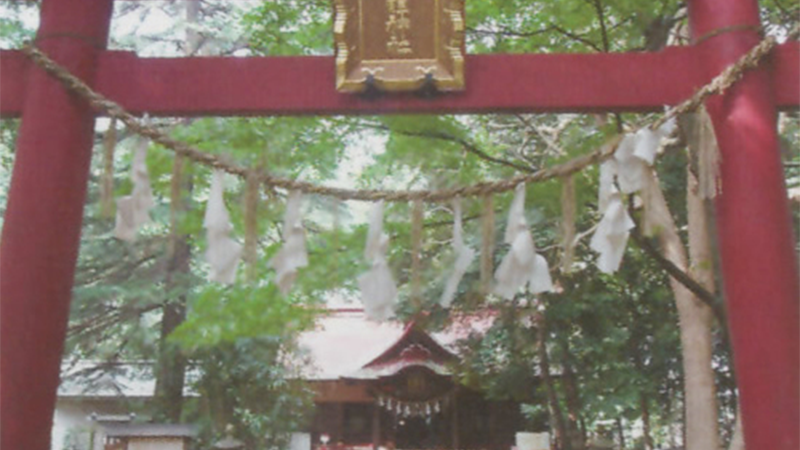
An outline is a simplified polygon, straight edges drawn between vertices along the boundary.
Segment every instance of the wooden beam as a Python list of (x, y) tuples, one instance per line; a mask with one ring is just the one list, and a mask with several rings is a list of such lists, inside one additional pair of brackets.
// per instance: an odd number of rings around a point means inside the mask
[[(332, 57), (256, 57), (140, 58), (130, 52), (105, 52), (100, 58), (96, 86), (99, 91), (136, 113), (148, 113), (152, 116), (320, 115), (394, 113), (482, 113), (543, 112), (656, 111), (685, 99), (712, 77), (699, 62), (707, 58), (705, 50), (697, 47), (671, 47), (657, 53), (577, 54), (502, 54), (470, 55), (467, 59), (467, 91), (459, 93), (444, 94), (433, 99), (422, 99), (410, 94), (387, 95), (371, 101), (355, 95), (337, 93), (334, 88), (334, 63)], [(772, 83), (775, 87), (777, 105), (781, 110), (800, 106), (800, 44), (790, 43), (778, 47), (773, 58)], [(2, 51), (3, 81), (0, 85), (0, 116), (13, 117), (21, 115), (29, 62), (18, 51)]]

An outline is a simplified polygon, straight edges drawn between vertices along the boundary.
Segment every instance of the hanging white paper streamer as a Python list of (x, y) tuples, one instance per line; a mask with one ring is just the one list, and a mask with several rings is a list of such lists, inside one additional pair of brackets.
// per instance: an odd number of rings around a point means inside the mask
[(607, 160), (600, 165), (599, 176), (598, 209), (605, 212), (612, 194), (617, 191), (614, 185), (614, 181), (617, 171), (616, 161), (612, 158)]
[(609, 202), (602, 219), (590, 242), (590, 247), (600, 254), (597, 263), (599, 271), (606, 273), (613, 273), (618, 269), (622, 259), (630, 232), (635, 225), (623, 203), (621, 194), (615, 193), (610, 196)]
[(207, 249), (205, 254), (206, 260), (210, 266), (209, 280), (229, 284), (234, 282), (237, 269), (241, 256), (243, 246), (228, 236), (232, 228), (228, 212), (224, 203), (223, 171), (215, 170), (213, 174), (204, 220), (204, 225), (207, 231)]
[(668, 120), (658, 128), (656, 132), (657, 132), (661, 139), (665, 139), (669, 137), (674, 133), (677, 128), (677, 122), (675, 118), (671, 118)]
[(141, 226), (150, 222), (149, 210), (154, 206), (154, 202), (146, 164), (146, 157), (148, 142), (145, 138), (140, 138), (134, 153), (132, 164), (132, 177), (133, 189), (131, 195), (122, 197), (117, 200), (117, 210), (115, 223), (114, 236), (119, 239), (131, 242), (135, 240), (137, 231)]
[(616, 175), (620, 190), (625, 194), (633, 193), (641, 189), (644, 183), (643, 179), (644, 173), (649, 167), (644, 159), (638, 156), (637, 153), (646, 154), (645, 148), (639, 148), (637, 134), (627, 134), (620, 143), (614, 155), (614, 159), (616, 163)]
[(283, 230), (284, 244), (278, 253), (269, 263), (276, 270), (276, 282), (279, 288), (284, 295), (289, 292), (293, 283), (296, 278), (298, 269), (308, 265), (308, 259), (305, 241), (305, 231), (302, 224), (301, 210), (302, 192), (293, 190), (289, 195), (285, 213)]
[(370, 270), (359, 277), (358, 281), (366, 316), (373, 320), (381, 321), (386, 320), (394, 315), (394, 305), (397, 293), (397, 289), (386, 259), (386, 255), (388, 250), (389, 238), (383, 231), (382, 225), (383, 219), (383, 201), (379, 201), (373, 207), (371, 212), (365, 252), (365, 257), (371, 264)]
[(635, 134), (627, 134), (620, 143), (613, 158), (616, 164), (616, 173), (620, 189), (624, 193), (633, 193), (642, 189), (647, 181), (645, 174), (654, 162), (662, 139), (668, 136), (674, 131), (675, 125), (674, 120), (670, 120), (655, 131), (647, 127), (638, 130)]
[(528, 285), (530, 291), (534, 294), (553, 290), (552, 282), (547, 261), (540, 255), (536, 254), (534, 244), (524, 216), (525, 184), (521, 182), (515, 190), (515, 196), (511, 204), (504, 241), (511, 246), (509, 251), (500, 264), (495, 274), (496, 285), (494, 290), (495, 294), (507, 299), (513, 298), (523, 286)]
[(456, 292), (457, 287), (473, 260), (476, 254), (474, 250), (466, 246), (463, 239), (462, 216), (460, 199), (456, 198), (453, 202), (454, 214), (454, 220), (452, 244), (453, 250), (456, 256), (453, 271), (447, 281), (442, 295), (440, 301), (441, 306), (448, 308), (451, 304)]
[(643, 128), (632, 134), (627, 134), (620, 143), (612, 158), (602, 164), (600, 170), (598, 202), (599, 208), (603, 213), (603, 217), (591, 240), (590, 247), (599, 253), (598, 269), (606, 273), (613, 273), (619, 268), (631, 229), (635, 226), (623, 203), (621, 194), (617, 190), (613, 182), (616, 176), (620, 191), (627, 194), (640, 192), (644, 203), (644, 224), (646, 233), (652, 233), (664, 224), (664, 208), (653, 201), (655, 191), (659, 188), (651, 167), (654, 162), (662, 140), (672, 134), (676, 127), (675, 120), (670, 120), (657, 129)]
[(696, 129), (694, 139), (689, 142), (690, 147), (694, 147), (697, 154), (698, 168), (698, 193), (701, 199), (714, 199), (721, 190), (721, 176), (720, 169), (721, 155), (711, 119), (705, 107), (701, 107), (696, 114)]

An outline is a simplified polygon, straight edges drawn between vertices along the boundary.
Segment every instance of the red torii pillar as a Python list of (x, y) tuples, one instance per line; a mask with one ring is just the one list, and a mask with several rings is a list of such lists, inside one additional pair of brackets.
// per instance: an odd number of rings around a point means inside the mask
[[(750, 71), (724, 95), (713, 97), (707, 103), (722, 155), (722, 193), (716, 201), (716, 220), (723, 277), (724, 296), (726, 301), (746, 444), (749, 450), (800, 450), (800, 283), (787, 195), (780, 155), (773, 90), (766, 63), (756, 70)], [(694, 40), (707, 38), (697, 45), (708, 51), (704, 60), (709, 74), (718, 74), (761, 40), (758, 0), (695, 0), (689, 2), (690, 24)]]
[[(0, 250), (0, 331), (3, 348), (0, 354), (0, 448), (40, 450), (49, 449), (49, 437), (75, 266), (92, 140), (93, 115), (83, 102), (64, 92), (58, 83), (31, 66), (10, 194)], [(709, 102), (724, 157), (723, 168), (724, 193), (718, 201), (718, 219), (724, 278), (748, 447), (752, 449), (796, 450), (798, 446), (798, 322), (798, 273), (782, 171), (778, 156), (774, 106), (767, 71), (763, 68), (748, 75), (726, 95)], [(58, 61), (79, 76), (91, 82), (99, 52), (106, 44), (112, 0), (43, 0), (40, 45)], [(756, 0), (696, 0), (689, 2), (694, 35), (700, 37), (717, 30), (726, 31), (699, 44), (708, 54), (698, 64), (706, 64), (708, 75), (714, 75), (757, 41), (757, 35), (738, 26), (759, 24)], [(386, 99), (389, 104), (402, 106), (403, 101)]]
[[(95, 116), (86, 102), (66, 92), (60, 83), (36, 67), (29, 69), (23, 118), (16, 147), (16, 153), (0, 247), (0, 343), (0, 448), (10, 450), (49, 450), (53, 415), (80, 236), (89, 167), (93, 143)], [(93, 80), (98, 55), (106, 46), (113, 4), (112, 0), (45, 0), (41, 7), (41, 21), (36, 42), (60, 63), (85, 80)]]

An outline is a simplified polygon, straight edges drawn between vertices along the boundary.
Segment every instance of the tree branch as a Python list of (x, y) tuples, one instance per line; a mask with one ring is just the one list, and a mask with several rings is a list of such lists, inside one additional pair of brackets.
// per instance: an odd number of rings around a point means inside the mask
[(606, 53), (610, 51), (610, 47), (608, 33), (606, 26), (605, 16), (601, 0), (593, 0), (593, 4), (597, 13), (599, 21), (603, 45), (603, 49), (602, 51)]
[(467, 151), (484, 160), (497, 164), (502, 165), (527, 173), (532, 173), (536, 171), (533, 168), (500, 158), (494, 157), (488, 154), (474, 144), (465, 139), (445, 133), (433, 131), (414, 131), (393, 129), (384, 125), (370, 124), (365, 124), (363, 126), (375, 129), (397, 133), (406, 136), (443, 140), (458, 143)]
[(726, 322), (725, 313), (722, 305), (713, 294), (706, 289), (687, 273), (665, 257), (642, 235), (638, 227), (631, 230), (631, 236), (638, 246), (660, 266), (673, 278), (682, 284), (688, 289), (702, 302), (710, 308), (721, 326), (725, 326)]

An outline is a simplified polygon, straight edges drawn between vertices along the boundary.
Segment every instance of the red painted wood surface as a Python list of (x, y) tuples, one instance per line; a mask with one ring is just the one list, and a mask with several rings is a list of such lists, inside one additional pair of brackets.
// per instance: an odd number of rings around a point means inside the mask
[[(767, 70), (758, 70), (749, 73), (723, 96), (712, 99), (706, 104), (713, 120), (722, 155), (722, 194), (716, 201), (716, 220), (725, 294), (743, 419), (745, 441), (748, 449), (797, 450), (800, 446), (800, 286), (797, 259), (778, 141), (773, 90), (781, 88), (773, 83)], [(695, 0), (689, 3), (693, 36), (703, 36), (715, 30), (738, 25), (759, 25), (758, 3), (754, 0)], [(708, 72), (715, 72), (728, 65), (760, 40), (757, 31), (725, 32), (700, 44), (707, 56), (702, 60)]]
[[(652, 111), (685, 98), (759, 40), (753, 32), (725, 32), (696, 47), (668, 49), (660, 53), (592, 55), (478, 55), (468, 57), (468, 92), (427, 100), (401, 95), (370, 101), (333, 91), (333, 62), (331, 57), (143, 59), (120, 52), (101, 53), (84, 41), (67, 35), (80, 34), (105, 44), (112, 0), (44, 0), (40, 33), (42, 48), (79, 76), (92, 80), (98, 58), (97, 88), (133, 111), (157, 115), (312, 114), (541, 112), (564, 111)], [(87, 107), (15, 52), (1, 52), (3, 77), (0, 87), (0, 115), (25, 116), (20, 132), (0, 251), (0, 414), (0, 448), (47, 450), (76, 257), (92, 139), (93, 118)], [(774, 55), (771, 74), (764, 69), (749, 75), (723, 98), (709, 103), (722, 148), (725, 192), (718, 202), (718, 219), (725, 283), (748, 446), (757, 449), (797, 450), (798, 375), (798, 272), (777, 150), (774, 109), (800, 105), (798, 44), (782, 45)], [(731, 25), (759, 23), (755, 0), (695, 0), (690, 3), (695, 35)]]
[[(32, 69), (28, 72), (28, 87), (24, 100), (25, 117), (20, 128), (0, 247), (0, 389), (0, 448), (11, 450), (50, 450), (50, 436), (78, 248), (93, 139), (94, 117), (87, 105), (66, 92), (59, 83), (41, 71)], [(112, 0), (44, 0), (41, 9), (41, 25), (38, 33), (43, 48), (79, 76), (92, 80), (98, 50), (86, 40), (102, 46), (106, 42), (112, 7)], [(76, 33), (87, 39), (75, 38)]]
[[(420, 99), (412, 95), (389, 95), (370, 101), (353, 95), (337, 93), (334, 88), (334, 63), (332, 57), (273, 57), (139, 58), (128, 52), (107, 52), (101, 58), (96, 82), (97, 89), (133, 112), (147, 112), (153, 116), (188, 116), (413, 113), (573, 112), (612, 111), (656, 111), (685, 99), (716, 74), (706, 72), (699, 62), (706, 56), (702, 50), (692, 47), (673, 47), (657, 53), (593, 54), (520, 54), (470, 55), (467, 59), (467, 90), (433, 99)], [(774, 56), (773, 82), (779, 108), (796, 108), (800, 103), (800, 44), (791, 43), (779, 46)], [(25, 91), (26, 58), (17, 52), (5, 51), (0, 54), (3, 66), (3, 82), (0, 86), (0, 115), (19, 116)]]

